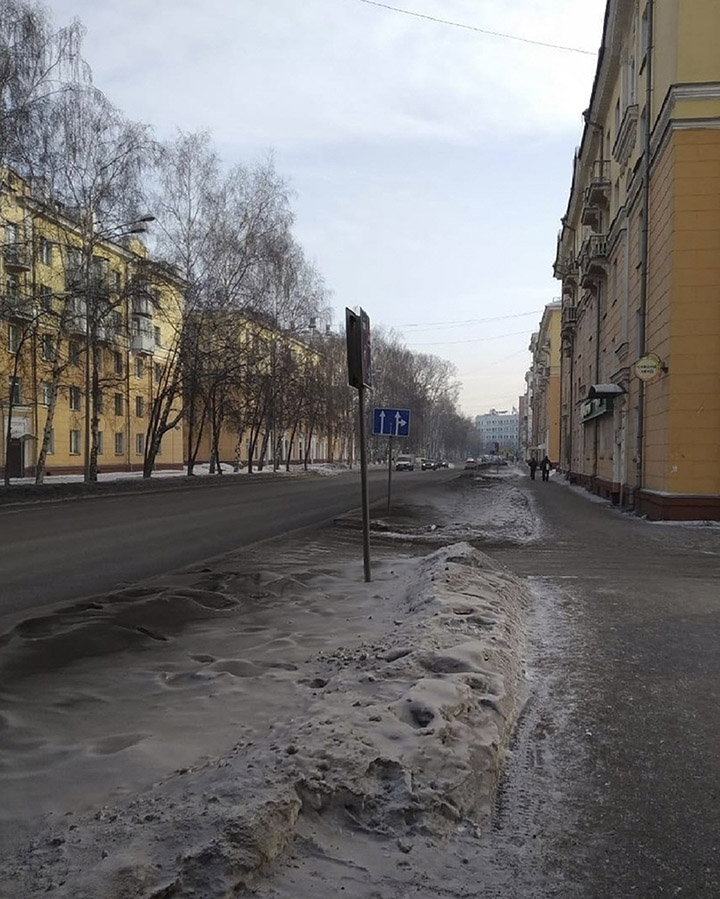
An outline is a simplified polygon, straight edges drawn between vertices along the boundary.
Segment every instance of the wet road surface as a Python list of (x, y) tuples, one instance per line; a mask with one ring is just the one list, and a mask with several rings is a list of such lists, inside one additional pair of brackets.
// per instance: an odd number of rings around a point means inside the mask
[(616, 897), (715, 899), (720, 896), (720, 529), (651, 524), (622, 513), (555, 482), (544, 483), (523, 478), (522, 489), (529, 493), (547, 527), (546, 540), (532, 548), (495, 550), (491, 553), (518, 574), (528, 577), (536, 600), (530, 627), (528, 702), (520, 722), (500, 793), (493, 830), (481, 842), (482, 875), (477, 894), (485, 899), (610, 899)]

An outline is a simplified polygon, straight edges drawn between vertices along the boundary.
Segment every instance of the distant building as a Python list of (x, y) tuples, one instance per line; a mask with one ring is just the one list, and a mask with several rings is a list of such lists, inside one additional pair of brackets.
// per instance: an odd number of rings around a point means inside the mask
[(475, 424), (480, 436), (481, 452), (488, 453), (497, 452), (516, 455), (519, 449), (519, 418), (518, 411), (514, 409), (510, 412), (492, 409), (487, 413), (476, 416)]
[(534, 456), (539, 459), (546, 455), (554, 462), (560, 461), (560, 433), (561, 303), (557, 301), (546, 305), (538, 331), (532, 335), (529, 348), (533, 357), (532, 366), (526, 377), (528, 387), (527, 402), (529, 410), (526, 451), (526, 457)]

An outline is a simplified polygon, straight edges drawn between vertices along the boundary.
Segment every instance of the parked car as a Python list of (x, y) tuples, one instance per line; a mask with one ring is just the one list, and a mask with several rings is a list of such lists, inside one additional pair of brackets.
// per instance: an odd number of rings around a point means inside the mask
[(477, 463), (474, 457), (470, 457), (466, 459), (464, 467), (467, 470), (475, 470), (477, 467)]
[(423, 458), (421, 462), (421, 470), (437, 470), (438, 464), (435, 460)]
[(438, 460), (436, 464), (437, 469), (438, 468), (443, 468), (447, 469), (449, 466), (449, 464), (447, 460)]
[(401, 454), (396, 457), (395, 471), (414, 471), (415, 467), (415, 458), (413, 455)]

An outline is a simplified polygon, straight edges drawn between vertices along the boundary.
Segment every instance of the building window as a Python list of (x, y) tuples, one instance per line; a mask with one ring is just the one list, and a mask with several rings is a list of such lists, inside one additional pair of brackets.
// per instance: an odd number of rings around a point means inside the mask
[(124, 413), (124, 401), (123, 394), (119, 393), (114, 393), (114, 411), (116, 416), (122, 416)]
[(52, 399), (52, 385), (46, 382), (42, 382), (40, 386), (40, 400), (41, 404), (47, 406), (51, 405)]
[(100, 389), (97, 393), (95, 400), (95, 408), (98, 415), (104, 414), (104, 393)]
[(159, 326), (154, 326), (154, 337), (155, 345), (159, 347), (161, 346), (161, 330)]
[(81, 407), (81, 392), (79, 387), (71, 386), (69, 389), (69, 403), (71, 411), (80, 411)]
[(9, 389), (10, 403), (13, 405), (22, 405), (22, 382), (20, 378), (16, 377), (11, 377), (9, 380)]
[(18, 300), (19, 296), (19, 288), (20, 284), (18, 275), (14, 273), (6, 273), (5, 280), (7, 298), (12, 301), (14, 300)]
[(47, 450), (46, 449), (47, 454), (54, 454), (54, 428), (51, 428), (48, 435)]
[(136, 396), (136, 409), (135, 411), (136, 417), (142, 418), (145, 414), (145, 400), (143, 396)]
[(135, 451), (137, 455), (143, 455), (145, 450), (145, 433), (137, 433), (135, 443)]
[(53, 297), (52, 288), (47, 285), (41, 284), (39, 287), (39, 291), (40, 305), (43, 311), (48, 312), (52, 312), (52, 295)]
[(162, 381), (163, 369), (162, 365), (159, 363), (153, 363), (153, 372), (155, 383), (158, 384)]
[(80, 365), (80, 345), (77, 341), (71, 340), (68, 343), (68, 362), (72, 365)]
[(120, 352), (115, 351), (113, 355), (114, 374), (121, 376), (123, 375), (123, 358)]
[(52, 258), (53, 254), (52, 249), (52, 244), (48, 239), (43, 238), (40, 243), (40, 261), (44, 264), (49, 266), (52, 265)]
[(124, 432), (116, 432), (114, 436), (115, 450), (116, 455), (124, 455)]
[(44, 361), (54, 361), (56, 357), (56, 346), (52, 334), (43, 334), (41, 338), (41, 356)]
[(144, 377), (144, 363), (143, 358), (139, 356), (135, 358), (135, 375), (138, 379)]
[(98, 455), (102, 455), (104, 451), (103, 431), (98, 431), (97, 436), (97, 451)]
[(69, 450), (71, 455), (79, 455), (80, 451), (80, 430), (70, 430), (69, 435)]
[(13, 354), (18, 352), (21, 344), (21, 329), (16, 325), (10, 323), (8, 333), (8, 344), (9, 352)]

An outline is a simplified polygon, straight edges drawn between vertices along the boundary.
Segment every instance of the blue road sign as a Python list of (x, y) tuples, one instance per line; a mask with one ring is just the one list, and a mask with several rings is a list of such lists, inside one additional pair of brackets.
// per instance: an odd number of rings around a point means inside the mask
[(373, 436), (382, 436), (405, 437), (409, 436), (410, 416), (410, 411), (408, 410), (385, 408), (374, 408)]

